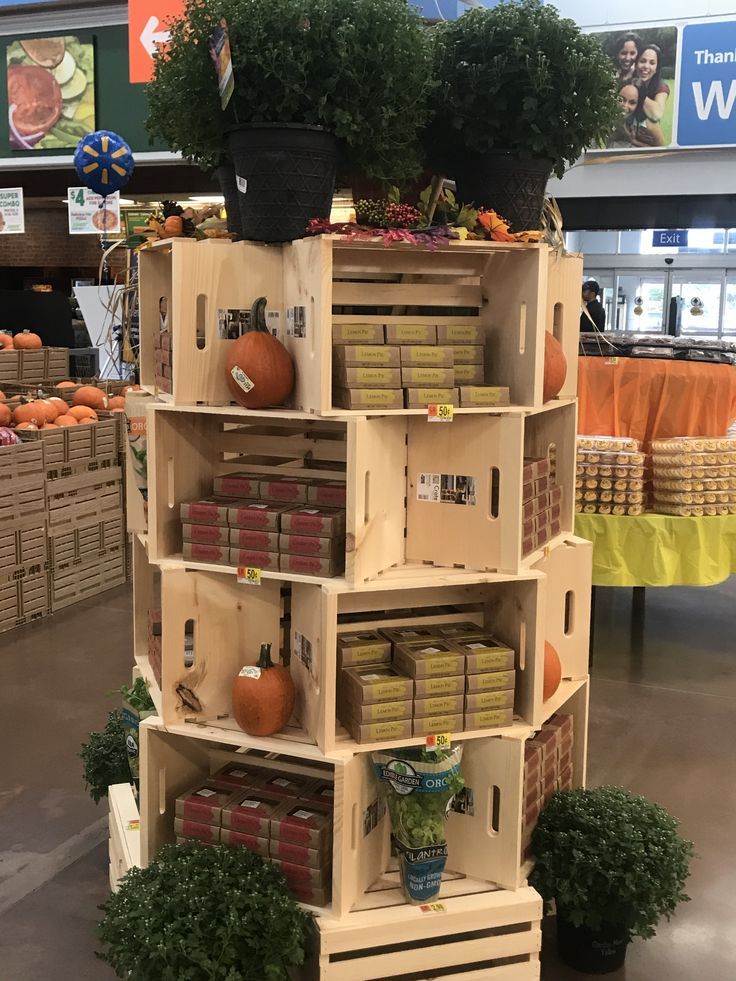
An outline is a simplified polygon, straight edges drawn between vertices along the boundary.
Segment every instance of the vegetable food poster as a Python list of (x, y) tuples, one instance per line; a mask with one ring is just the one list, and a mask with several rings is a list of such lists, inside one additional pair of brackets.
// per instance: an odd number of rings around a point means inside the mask
[(93, 44), (80, 42), (74, 35), (15, 41), (6, 48), (9, 119), (9, 139), (11, 148), (19, 150), (74, 149), (82, 137), (96, 130)]

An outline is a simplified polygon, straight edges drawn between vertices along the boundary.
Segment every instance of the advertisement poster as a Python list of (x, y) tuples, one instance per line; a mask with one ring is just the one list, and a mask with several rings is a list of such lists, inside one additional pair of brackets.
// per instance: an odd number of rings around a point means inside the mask
[(736, 21), (692, 24), (684, 26), (681, 51), (680, 88), (678, 112), (677, 142), (682, 146), (705, 146), (734, 145), (736, 139)]
[(104, 198), (83, 187), (69, 187), (68, 192), (68, 206), (69, 234), (83, 234), (120, 233), (120, 200), (119, 191)]
[(82, 137), (95, 130), (94, 61), (94, 46), (90, 43), (82, 43), (73, 35), (15, 41), (6, 48), (9, 135), (11, 149), (32, 150), (74, 149)]
[(23, 188), (0, 188), (0, 234), (20, 234), (25, 233)]
[(678, 28), (669, 26), (626, 29), (594, 34), (608, 54), (616, 70), (619, 100), (624, 114), (622, 121), (606, 143), (607, 149), (647, 149), (671, 146), (674, 142), (673, 123), (678, 84), (677, 48)]

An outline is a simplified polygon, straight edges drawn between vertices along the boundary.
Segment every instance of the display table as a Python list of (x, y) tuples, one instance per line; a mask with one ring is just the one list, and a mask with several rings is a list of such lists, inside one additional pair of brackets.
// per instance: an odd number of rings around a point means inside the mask
[(613, 363), (602, 357), (580, 357), (578, 361), (579, 433), (593, 435), (633, 436), (647, 444), (654, 438), (695, 435), (724, 436), (736, 415), (736, 366), (677, 361), (621, 358)]
[(650, 513), (640, 516), (622, 516), (591, 514), (576, 514), (575, 535), (593, 542), (593, 586), (705, 586), (720, 583), (736, 571), (736, 515), (701, 517), (678, 517)]

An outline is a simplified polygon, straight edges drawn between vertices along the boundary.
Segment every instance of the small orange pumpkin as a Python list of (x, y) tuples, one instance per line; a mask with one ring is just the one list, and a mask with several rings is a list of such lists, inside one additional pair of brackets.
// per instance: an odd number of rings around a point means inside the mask
[(67, 415), (59, 415), (55, 421), (56, 427), (63, 427), (74, 426), (78, 425), (77, 419), (67, 414)]
[(175, 215), (167, 217), (164, 223), (164, 233), (166, 237), (181, 237), (183, 234), (183, 220), (181, 216)]
[(27, 330), (25, 330), (20, 333), (15, 335), (13, 341), (15, 349), (24, 350), (33, 350), (42, 348), (42, 340), (40, 336)]
[(107, 408), (111, 411), (116, 410), (120, 410), (125, 408), (125, 398), (122, 396), (113, 396), (108, 398)]
[(546, 402), (556, 397), (561, 390), (566, 378), (567, 370), (567, 363), (564, 353), (560, 344), (551, 332), (545, 331), (544, 373), (543, 380), (543, 401)]
[(18, 424), (26, 423), (30, 423), (37, 427), (43, 425), (46, 421), (46, 412), (42, 403), (38, 401), (34, 401), (20, 404), (13, 411), (13, 419), (17, 429)]
[(108, 400), (106, 395), (102, 390), (95, 386), (82, 386), (73, 394), (73, 406), (86, 406), (94, 410), (98, 410), (107, 408)]
[(295, 689), (289, 670), (283, 666), (274, 664), (270, 658), (271, 644), (262, 644), (257, 666), (245, 666), (233, 681), (233, 714), (239, 726), (247, 733), (254, 736), (268, 736), (283, 730), (292, 713), (295, 697)]
[(553, 696), (559, 687), (561, 681), (562, 669), (560, 659), (558, 653), (553, 645), (545, 640), (544, 662), (543, 699), (545, 702)]
[(57, 410), (57, 415), (63, 415), (67, 413), (69, 407), (67, 403), (62, 399), (58, 397), (52, 397), (48, 400)]
[[(42, 399), (42, 400), (46, 414), (46, 422), (53, 423), (58, 415), (63, 414), (59, 406), (50, 399)], [(63, 410), (66, 411), (66, 405)]]
[(55, 430), (61, 428), (54, 423), (48, 422), (40, 426), (41, 430)]
[(32, 422), (21, 422), (17, 424), (13, 427), (17, 430), (32, 430), (37, 431), (39, 428), (39, 426)]
[(4, 332), (0, 332), (0, 350), (11, 350), (15, 348), (13, 337), (11, 334)]
[(9, 426), (12, 420), (12, 412), (9, 406), (2, 402), (0, 402), (0, 427), (4, 427)]
[(129, 391), (142, 391), (142, 386), (137, 384), (133, 384), (125, 387), (122, 389), (121, 396), (125, 397)]
[(294, 386), (294, 366), (291, 356), (282, 343), (268, 331), (265, 319), (266, 297), (256, 299), (252, 307), (248, 331), (231, 343), (226, 362), (226, 381), (233, 398), (244, 407), (254, 409), (281, 405), (289, 398)]
[(74, 388), (78, 387), (76, 382), (68, 380), (57, 383), (55, 387), (58, 390), (63, 389)]
[(98, 420), (97, 417), (91, 418), (93, 417), (84, 417), (78, 421), (78, 425), (92, 425), (96, 424)]
[(97, 414), (93, 409), (87, 406), (78, 405), (69, 408), (67, 414), (75, 418), (79, 422), (85, 419), (92, 419), (93, 421), (97, 421)]

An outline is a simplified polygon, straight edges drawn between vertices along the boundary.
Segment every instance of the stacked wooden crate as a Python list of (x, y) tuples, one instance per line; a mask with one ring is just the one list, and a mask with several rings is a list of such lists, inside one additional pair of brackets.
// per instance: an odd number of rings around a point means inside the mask
[(6, 391), (6, 384), (38, 385), (46, 382), (53, 383), (66, 380), (69, 376), (69, 348), (43, 347), (36, 350), (0, 350), (0, 388)]
[[(587, 735), (587, 673), (591, 546), (572, 536), (575, 486), (576, 366), (581, 260), (540, 247), (457, 242), (431, 252), (326, 237), (277, 248), (240, 244), (169, 242), (141, 255), (142, 382), (154, 392), (160, 297), (167, 296), (172, 340), (171, 391), (148, 409), (148, 531), (134, 546), (135, 660), (150, 685), (159, 717), (143, 723), (141, 745), (141, 860), (149, 863), (162, 843), (174, 841), (175, 800), (232, 761), (262, 773), (278, 771), (332, 782), (334, 806), (331, 897), (315, 908), (315, 959), (305, 974), (324, 981), (392, 977), (446, 968), (459, 978), (539, 978), (541, 900), (526, 884), (530, 818), (526, 809), (525, 744), (554, 716), (569, 717), (575, 740), (549, 749), (552, 780), (584, 784)], [(462, 770), (467, 790), (448, 818), (449, 858), (438, 905), (422, 908), (406, 903), (391, 853), (389, 820), (379, 796), (370, 751), (426, 744), (426, 735), (358, 742), (338, 719), (338, 639), (360, 632), (443, 626), (472, 623), (514, 651), (514, 712), (503, 726), (458, 730), (448, 735), (464, 744)], [(233, 473), (346, 481), (345, 575), (329, 578), (209, 564), (183, 558), (180, 504), (211, 494), (216, 477)], [(454, 414), (424, 407), (370, 412), (333, 407), (333, 324), (479, 326), (485, 352), (483, 382), (509, 389), (509, 406), (454, 408)], [(252, 412), (231, 406), (223, 373), (230, 340), (218, 336), (218, 311), (246, 309), (258, 295), (268, 296), (270, 320), (295, 359), (297, 381), (292, 407)], [(251, 738), (238, 728), (231, 710), (232, 681), (244, 664), (254, 664), (263, 642), (280, 652), (297, 687), (296, 713), (284, 731), (268, 739)], [(525, 468), (530, 460), (547, 460), (560, 490), (559, 525), (546, 545), (523, 555)], [(568, 377), (558, 400), (542, 403), (545, 330), (553, 330), (568, 356)], [(544, 701), (544, 642), (559, 652), (563, 680), (554, 695)], [(160, 667), (150, 658), (152, 611), (161, 608)], [(539, 776), (535, 805), (552, 784)]]

